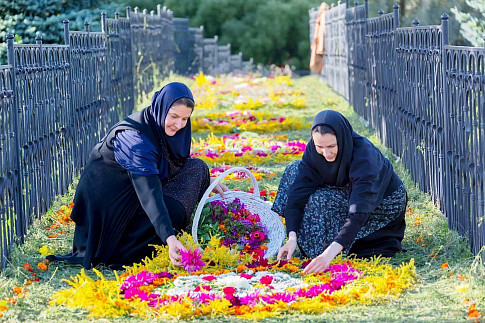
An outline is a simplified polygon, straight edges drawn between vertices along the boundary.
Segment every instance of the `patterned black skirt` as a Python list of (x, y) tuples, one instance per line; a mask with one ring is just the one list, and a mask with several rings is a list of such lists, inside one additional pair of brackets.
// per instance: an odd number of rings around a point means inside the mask
[[(299, 230), (297, 234), (297, 241), (303, 256), (314, 258), (323, 252), (332, 242), (342, 228), (348, 215), (349, 187), (324, 186), (311, 195), (306, 205)], [(385, 198), (370, 216), (359, 232), (351, 247), (344, 251), (348, 254), (354, 253), (362, 257), (366, 257), (378, 254), (385, 256), (392, 256), (401, 249), (401, 243), (404, 233), (405, 225), (404, 218), (407, 200), (405, 188), (403, 184), (391, 195)], [(296, 176), (300, 160), (296, 160), (288, 165), (282, 177), (272, 209), (283, 216), (288, 199), (288, 191)]]

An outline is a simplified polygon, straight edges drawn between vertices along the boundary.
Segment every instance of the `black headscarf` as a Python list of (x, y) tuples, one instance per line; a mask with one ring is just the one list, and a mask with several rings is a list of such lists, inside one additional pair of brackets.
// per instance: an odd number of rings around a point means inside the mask
[(189, 98), (193, 100), (193, 96), (190, 90), (185, 84), (177, 82), (173, 82), (166, 85), (159, 91), (155, 92), (152, 99), (151, 106), (146, 110), (148, 119), (150, 125), (155, 131), (158, 141), (162, 143), (162, 149), (164, 157), (169, 162), (170, 173), (176, 172), (184, 163), (190, 155), (191, 135), (191, 124), (189, 118), (185, 127), (176, 132), (174, 136), (168, 136), (165, 132), (165, 120), (169, 110), (174, 102), (181, 98)]
[[(373, 212), (382, 201), (393, 174), (392, 165), (370, 141), (354, 132), (348, 120), (338, 112), (330, 110), (325, 110), (317, 114), (313, 121), (312, 130), (319, 125), (326, 125), (334, 131), (337, 139), (338, 151), (335, 161), (329, 162), (321, 155), (317, 153), (313, 139), (308, 143), (298, 170), (298, 177), (291, 189), (295, 194), (293, 199), (303, 199), (305, 204), (310, 196), (320, 187), (327, 185), (343, 187), (350, 183), (349, 213), (362, 212), (366, 213)], [(293, 203), (289, 202), (287, 209), (291, 209)]]
[(349, 178), (348, 174), (352, 158), (353, 146), (353, 135), (354, 133), (350, 124), (346, 118), (338, 112), (330, 110), (319, 112), (315, 117), (312, 124), (312, 130), (319, 125), (325, 125), (332, 129), (336, 135), (338, 151), (336, 158), (333, 162), (329, 162), (320, 154), (316, 150), (313, 138), (309, 141), (303, 156), (303, 161), (307, 164), (312, 166), (312, 169), (315, 173), (313, 177), (317, 179), (322, 184), (334, 186), (344, 186), (349, 182)]

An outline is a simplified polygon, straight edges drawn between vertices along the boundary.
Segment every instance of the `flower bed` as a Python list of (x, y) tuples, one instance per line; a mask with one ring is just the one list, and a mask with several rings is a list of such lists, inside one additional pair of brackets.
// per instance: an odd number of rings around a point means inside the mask
[(286, 108), (301, 109), (307, 107), (304, 93), (293, 88), (293, 84), (289, 76), (266, 77), (256, 77), (248, 75), (241, 77), (224, 76), (216, 78), (204, 74), (200, 74), (194, 77), (195, 83), (191, 89), (197, 99), (197, 109), (208, 109), (232, 107), (243, 110), (254, 110), (266, 106), (270, 106), (274, 108)]
[[(185, 267), (199, 261), (199, 266), (188, 271), (171, 265), (166, 247), (157, 246), (157, 256), (130, 267), (126, 272), (109, 281), (99, 271), (94, 270), (98, 277), (95, 281), (82, 270), (80, 274), (68, 281), (72, 288), (56, 292), (50, 304), (61, 304), (70, 308), (83, 309), (87, 311), (94, 317), (136, 316), (153, 319), (189, 319), (201, 316), (213, 317), (230, 316), (251, 319), (259, 319), (284, 313), (321, 313), (349, 303), (360, 303), (369, 304), (385, 301), (398, 296), (415, 282), (414, 261), (394, 268), (384, 259), (362, 260), (338, 258), (322, 273), (304, 275), (301, 270), (308, 262), (294, 258), (289, 261), (274, 262), (262, 259), (256, 261), (251, 257), (239, 256), (239, 251), (223, 246), (217, 237), (212, 237), (207, 246), (198, 252), (191, 252), (183, 261)], [(195, 250), (196, 246), (190, 236), (185, 234), (180, 240), (191, 250)]]
[[(276, 173), (272, 171), (262, 167), (246, 166), (247, 169), (251, 171), (251, 173), (255, 176), (256, 180), (266, 179), (271, 178), (276, 176)], [(214, 167), (210, 169), (210, 176), (214, 178), (218, 176), (227, 170), (234, 166), (228, 165), (223, 165), (219, 167)], [(224, 179), (239, 180), (244, 179), (249, 180), (249, 177), (244, 172), (240, 171), (229, 175)]]
[(287, 163), (301, 157), (307, 144), (302, 140), (296, 141), (288, 141), (285, 136), (262, 135), (254, 136), (236, 134), (234, 135), (218, 137), (211, 135), (206, 139), (200, 139), (192, 144), (192, 150), (191, 157), (197, 157), (211, 164), (252, 165), (282, 163)]
[(307, 128), (302, 119), (297, 118), (275, 117), (271, 114), (267, 113), (253, 113), (248, 111), (236, 110), (223, 113), (214, 113), (208, 114), (202, 117), (195, 117), (191, 123), (193, 132), (209, 131), (217, 133), (227, 133), (244, 131), (248, 131), (262, 133), (269, 133), (279, 131), (297, 130)]

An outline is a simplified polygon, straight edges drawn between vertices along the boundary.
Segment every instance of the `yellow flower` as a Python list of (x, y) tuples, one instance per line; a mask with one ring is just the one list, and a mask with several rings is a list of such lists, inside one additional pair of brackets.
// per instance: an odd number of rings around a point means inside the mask
[(47, 246), (48, 245), (44, 245), (39, 249), (39, 253), (44, 256), (50, 255), (54, 254), (54, 250)]

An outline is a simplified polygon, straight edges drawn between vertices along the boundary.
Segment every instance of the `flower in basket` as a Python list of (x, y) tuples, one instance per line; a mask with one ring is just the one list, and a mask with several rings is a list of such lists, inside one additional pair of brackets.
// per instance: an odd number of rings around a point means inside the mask
[(224, 200), (215, 200), (206, 205), (202, 211), (198, 230), (198, 234), (202, 239), (203, 244), (209, 240), (211, 236), (215, 235), (220, 236), (220, 244), (238, 250), (240, 253), (253, 254), (256, 259), (261, 259), (264, 255), (268, 241), (268, 233), (267, 229), (261, 221), (259, 214), (250, 212), (240, 199), (236, 198), (231, 202), (226, 203)]

